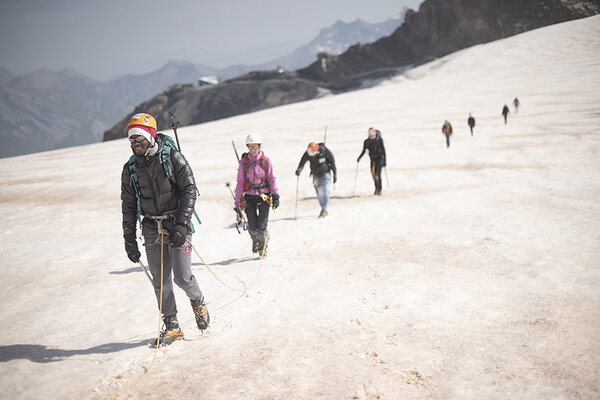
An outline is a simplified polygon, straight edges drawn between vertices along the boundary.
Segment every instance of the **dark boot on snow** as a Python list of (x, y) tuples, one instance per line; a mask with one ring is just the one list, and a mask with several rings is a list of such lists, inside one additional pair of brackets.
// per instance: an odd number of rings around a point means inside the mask
[(263, 244), (259, 244), (259, 256), (260, 254), (263, 258), (267, 256), (267, 246), (266, 246)]
[(258, 241), (254, 240), (253, 239), (252, 249), (253, 253), (258, 253), (260, 249), (260, 243)]
[(160, 334), (159, 343), (168, 345), (178, 340), (182, 340), (184, 336), (179, 326), (178, 321), (176, 315), (169, 316), (163, 316), (163, 329)]
[(197, 300), (190, 300), (195, 316), (195, 318), (197, 325), (200, 330), (206, 330), (210, 322), (210, 317), (203, 297)]

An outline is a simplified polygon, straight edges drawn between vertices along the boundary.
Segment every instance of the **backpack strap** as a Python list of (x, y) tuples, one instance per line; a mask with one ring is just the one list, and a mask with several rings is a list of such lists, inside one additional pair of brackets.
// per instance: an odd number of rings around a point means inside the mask
[(173, 183), (176, 183), (173, 164), (171, 158), (171, 149), (177, 150), (177, 148), (173, 142), (172, 144), (172, 140), (165, 140), (162, 148), (161, 155), (161, 163), (169, 180)]
[[(263, 187), (269, 187), (267, 172), (264, 159), (264, 153), (262, 153), (258, 162), (250, 163), (248, 159), (248, 153), (242, 153), (242, 163), (244, 167), (245, 173), (244, 192), (248, 191), (250, 188), (259, 189)], [(258, 184), (253, 184), (249, 182), (248, 176), (248, 172), (251, 165), (255, 165), (258, 163), (265, 173), (265, 178)]]
[(137, 203), (137, 215), (140, 227), (142, 227), (141, 212), (140, 197), (140, 191), (139, 187), (138, 178), (135, 167), (135, 158), (132, 154), (128, 162), (128, 166), (130, 174), (130, 183), (133, 187), (136, 195)]
[[(163, 168), (168, 179), (174, 184), (176, 184), (176, 176), (175, 176), (173, 163), (171, 157), (171, 149), (177, 150), (177, 147), (173, 140), (170, 136), (163, 135), (163, 147), (160, 155)], [(135, 158), (132, 154), (128, 163), (131, 176), (131, 184), (134, 188), (136, 194), (138, 211), (137, 212), (140, 228), (142, 227), (140, 197), (138, 178), (135, 168)], [(193, 213), (200, 225), (201, 221), (197, 213), (194, 208)], [(190, 227), (193, 233), (195, 233), (195, 229), (193, 224), (190, 220)], [(197, 187), (196, 187), (197, 196), (201, 196)]]
[[(161, 163), (168, 179), (174, 184), (176, 184), (176, 176), (175, 176), (173, 163), (171, 157), (171, 150), (178, 150), (177, 146), (171, 137), (163, 134), (163, 145), (161, 153)], [(194, 208), (193, 213), (200, 225), (201, 221), (197, 213)], [(195, 229), (193, 224), (190, 220), (190, 226), (192, 233), (195, 233)], [(201, 196), (198, 189), (196, 186), (196, 191), (198, 196)]]

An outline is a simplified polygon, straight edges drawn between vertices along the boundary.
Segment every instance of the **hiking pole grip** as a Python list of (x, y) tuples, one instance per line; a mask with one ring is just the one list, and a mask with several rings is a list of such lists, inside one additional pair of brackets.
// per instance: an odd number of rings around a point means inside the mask
[(181, 153), (181, 148), (180, 143), (178, 137), (177, 130), (178, 124), (179, 126), (179, 121), (176, 122), (173, 114), (169, 114), (171, 120), (171, 124), (170, 126), (173, 131), (174, 132), (177, 144), (178, 149)]

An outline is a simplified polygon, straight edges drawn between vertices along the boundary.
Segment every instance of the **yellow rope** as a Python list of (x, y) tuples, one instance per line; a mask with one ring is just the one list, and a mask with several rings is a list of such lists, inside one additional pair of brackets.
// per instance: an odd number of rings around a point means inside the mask
[(165, 231), (158, 230), (161, 235), (161, 281), (159, 309), (159, 313), (157, 335), (156, 345), (154, 355), (150, 365), (145, 374), (136, 380), (136, 381), (115, 393), (106, 399), (107, 400), (113, 399), (120, 394), (133, 387), (146, 378), (152, 369), (155, 362), (159, 346), (160, 340), (160, 333), (162, 314), (162, 307), (163, 285), (163, 275), (164, 277), (163, 268), (164, 268), (163, 264), (164, 252), (163, 243)]
[(229, 289), (236, 292), (243, 293), (248, 291), (254, 286), (257, 281), (261, 271), (264, 257), (264, 253), (267, 245), (270, 234), (271, 225), (274, 217), (274, 210), (273, 210), (268, 227), (264, 245), (261, 253), (261, 257), (259, 267), (255, 278), (253, 282), (249, 287), (242, 290), (231, 287), (218, 277), (201, 257), (196, 249), (190, 241), (186, 240), (191, 246), (194, 251), (198, 257), (206, 267), (211, 274), (223, 285)]
[[(169, 233), (163, 230), (157, 230), (161, 235), (161, 283), (159, 312), (158, 329), (156, 345), (154, 355), (150, 365), (146, 372), (134, 382), (105, 399), (108, 400), (112, 399), (141, 382), (143, 380), (148, 376), (154, 365), (160, 342), (160, 333), (162, 314), (163, 279), (164, 274), (163, 272), (164, 264), (163, 260), (164, 256), (164, 235)], [(252, 284), (247, 288), (243, 290), (236, 289), (231, 287), (221, 280), (211, 269), (202, 258), (189, 240), (185, 239), (191, 246), (195, 253), (206, 267), (217, 280), (226, 287), (233, 291), (240, 292), (245, 292), (250, 290), (258, 280), (261, 271), (266, 247), (270, 234), (270, 230), (274, 215), (274, 209), (268, 227), (264, 245), (261, 254), (260, 264), (255, 278)]]

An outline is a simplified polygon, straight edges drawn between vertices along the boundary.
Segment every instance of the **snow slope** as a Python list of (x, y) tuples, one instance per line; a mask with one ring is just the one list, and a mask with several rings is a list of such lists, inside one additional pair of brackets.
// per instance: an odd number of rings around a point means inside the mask
[[(203, 220), (193, 244), (218, 277), (235, 289), (256, 283), (247, 293), (234, 292), (217, 281), (196, 257), (192, 266), (208, 301), (213, 324), (208, 335), (199, 336), (184, 292), (176, 288), (181, 326), (191, 340), (160, 349), (149, 376), (117, 398), (238, 399), (591, 399), (600, 397), (600, 141), (600, 16), (544, 28), (455, 53), (369, 89), (309, 101), (181, 129), (180, 142), (195, 172), (201, 195), (196, 208)], [(119, 185), (120, 171), (130, 152), (127, 140), (116, 141), (0, 160), (1, 318), (5, 329), (0, 340), (0, 390), (6, 399), (105, 399), (140, 378), (149, 367), (154, 353), (146, 344), (156, 333), (158, 316), (152, 290), (141, 269), (127, 260), (121, 239)], [(230, 142), (233, 138), (240, 147), (249, 131), (263, 135), (265, 152), (273, 160), (283, 201), (273, 218), (269, 256), (262, 265), (251, 253), (248, 234), (238, 235), (233, 226), (232, 199), (224, 183), (235, 179), (236, 165)], [(299, 179), (298, 217), (294, 218), (297, 180), (293, 172), (308, 142), (321, 140), (327, 124), (327, 144), (337, 157), (339, 176), (327, 219), (316, 219), (319, 209), (306, 169)], [(367, 161), (361, 160), (354, 192), (356, 161), (369, 125), (382, 130), (388, 152), (389, 187), (385, 185), (382, 197), (374, 197)], [(500, 112), (517, 95), (522, 109), (504, 125)], [(446, 149), (440, 126), (446, 118), (455, 126), (450, 148)], [(478, 121), (471, 138), (465, 122), (470, 111)]]

